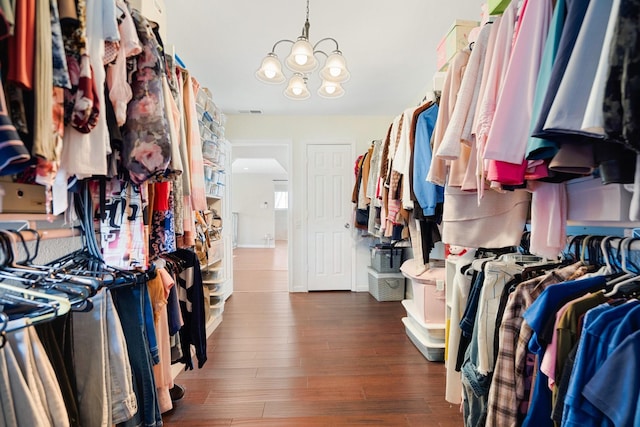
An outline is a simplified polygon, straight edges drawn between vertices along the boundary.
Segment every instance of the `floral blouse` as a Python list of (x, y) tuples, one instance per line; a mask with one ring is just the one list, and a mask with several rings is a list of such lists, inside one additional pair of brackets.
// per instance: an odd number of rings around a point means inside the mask
[(135, 58), (135, 64), (131, 83), (133, 97), (128, 106), (127, 119), (123, 129), (123, 142), (122, 165), (128, 171), (130, 179), (134, 183), (139, 184), (152, 177), (162, 175), (169, 165), (171, 154), (170, 138), (167, 132), (168, 125), (164, 104), (162, 83), (163, 63), (158, 43), (147, 20), (134, 9), (131, 14), (136, 24), (139, 39), (143, 46), (143, 52)]

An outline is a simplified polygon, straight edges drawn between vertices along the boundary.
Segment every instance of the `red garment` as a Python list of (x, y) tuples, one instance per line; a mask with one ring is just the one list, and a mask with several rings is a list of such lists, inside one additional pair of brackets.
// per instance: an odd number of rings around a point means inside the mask
[(16, 2), (15, 19), (14, 36), (10, 38), (8, 43), (9, 55), (9, 59), (7, 79), (17, 84), (25, 89), (32, 89), (33, 84), (35, 45), (35, 0), (21, 0)]
[(154, 190), (153, 211), (166, 211), (170, 209), (169, 204), (170, 187), (171, 183), (169, 182), (158, 182), (154, 184)]

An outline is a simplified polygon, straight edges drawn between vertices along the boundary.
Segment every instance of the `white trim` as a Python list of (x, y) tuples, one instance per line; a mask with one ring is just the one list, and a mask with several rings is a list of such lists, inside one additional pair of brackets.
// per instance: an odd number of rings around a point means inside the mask
[[(293, 273), (294, 275), (293, 250), (293, 246), (294, 214), (295, 207), (294, 202), (295, 197), (292, 186), (294, 165), (293, 160), (293, 139), (288, 138), (282, 139), (239, 139), (230, 141), (232, 147), (262, 147), (267, 146), (286, 147), (288, 159), (287, 182), (287, 189), (289, 193), (289, 205), (287, 217), (287, 222), (289, 231), (288, 246), (288, 261), (287, 276), (289, 292), (300, 292), (301, 290), (294, 286)], [(257, 248), (265, 248), (265, 246), (239, 245), (236, 247)], [(275, 247), (275, 241), (273, 245), (268, 247), (272, 248)], [(305, 288), (302, 292), (307, 292)]]

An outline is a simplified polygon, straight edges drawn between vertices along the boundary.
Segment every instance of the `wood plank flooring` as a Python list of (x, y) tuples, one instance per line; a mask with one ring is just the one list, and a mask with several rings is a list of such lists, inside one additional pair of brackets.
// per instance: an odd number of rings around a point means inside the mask
[(291, 293), (286, 291), (286, 269), (284, 290), (267, 282), (276, 274), (271, 268), (282, 261), (270, 260), (275, 252), (259, 254), (262, 249), (236, 249), (234, 255), (234, 294), (227, 300), (222, 323), (208, 340), (208, 361), (202, 369), (181, 373), (175, 381), (186, 387), (185, 397), (163, 418), (166, 426), (196, 427), (215, 426), (301, 427), (364, 426), (456, 427), (464, 425), (458, 408), (444, 401), (444, 364), (426, 361), (405, 335), (401, 319), (405, 313), (399, 302), (378, 302), (367, 293), (335, 292)]

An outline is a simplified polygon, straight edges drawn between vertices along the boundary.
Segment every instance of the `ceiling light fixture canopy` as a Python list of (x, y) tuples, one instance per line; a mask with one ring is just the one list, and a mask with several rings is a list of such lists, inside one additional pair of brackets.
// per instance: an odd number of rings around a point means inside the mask
[[(290, 99), (301, 100), (309, 98), (310, 94), (307, 85), (309, 74), (316, 70), (318, 66), (317, 53), (325, 56), (325, 62), (318, 74), (323, 81), (317, 93), (324, 98), (338, 98), (344, 94), (344, 90), (341, 85), (350, 78), (345, 59), (336, 40), (330, 37), (324, 38), (312, 45), (309, 40), (309, 0), (307, 0), (306, 19), (301, 35), (295, 41), (287, 39), (279, 40), (273, 45), (272, 49), (263, 60), (261, 66), (256, 72), (256, 76), (260, 81), (271, 84), (281, 84), (287, 79), (282, 71), (282, 65), (275, 52), (276, 48), (282, 43), (288, 43), (292, 45), (289, 55), (285, 58), (285, 66), (294, 73), (290, 79), (284, 94)], [(329, 54), (317, 48), (320, 44), (327, 41), (335, 43), (335, 49)]]

